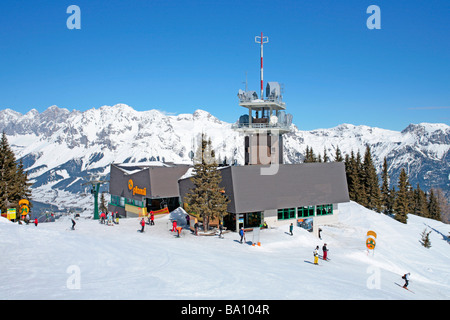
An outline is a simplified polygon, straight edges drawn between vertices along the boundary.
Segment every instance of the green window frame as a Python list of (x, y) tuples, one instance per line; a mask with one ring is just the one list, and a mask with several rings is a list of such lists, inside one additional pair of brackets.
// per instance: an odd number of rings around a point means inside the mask
[(317, 205), (316, 208), (316, 215), (319, 216), (328, 215), (332, 215), (333, 213), (333, 205), (331, 204), (327, 204), (323, 205)]
[(314, 212), (315, 210), (314, 206), (302, 206), (304, 207), (299, 207), (297, 208), (298, 212), (298, 218), (305, 218), (309, 217), (314, 216)]
[(286, 208), (282, 209), (278, 209), (277, 212), (278, 220), (282, 220), (295, 219), (296, 217), (296, 208)]

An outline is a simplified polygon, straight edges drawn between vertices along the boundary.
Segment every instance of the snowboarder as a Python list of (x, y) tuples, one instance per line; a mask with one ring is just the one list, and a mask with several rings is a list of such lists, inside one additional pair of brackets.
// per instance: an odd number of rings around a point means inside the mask
[(75, 227), (76, 223), (74, 219), (71, 219), (72, 223), (72, 230), (75, 230)]
[(38, 220), (36, 217), (34, 221), (35, 226), (39, 225), (38, 224)]
[(323, 260), (327, 260), (327, 254), (328, 250), (326, 246), (328, 245), (325, 243), (322, 248), (323, 252)]
[(140, 232), (143, 233), (144, 232), (145, 222), (144, 218), (142, 218), (140, 222), (141, 226), (141, 228)]
[(246, 241), (245, 236), (245, 232), (242, 226), (239, 232), (240, 238), (241, 236), (240, 241), (241, 245), (242, 243), (243, 238), (245, 242)]
[(289, 230), (292, 237), (293, 234), (293, 223), (291, 223), (289, 227)]
[(404, 283), (403, 288), (405, 288), (406, 289), (409, 283), (410, 272), (409, 274), (409, 272), (405, 274), (402, 277), (402, 279), (406, 280), (405, 281), (405, 285)]
[(313, 252), (314, 258), (314, 264), (317, 265), (318, 265), (319, 253), (318, 255), (319, 246), (316, 246), (316, 248)]

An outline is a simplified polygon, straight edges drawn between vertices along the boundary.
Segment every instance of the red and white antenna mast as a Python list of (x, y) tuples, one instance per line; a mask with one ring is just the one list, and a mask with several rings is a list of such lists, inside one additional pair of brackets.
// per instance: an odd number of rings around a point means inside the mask
[(268, 37), (264, 37), (263, 34), (263, 32), (261, 32), (261, 36), (257, 36), (255, 37), (255, 41), (256, 43), (260, 43), (260, 53), (261, 59), (260, 78), (261, 93), (260, 98), (262, 100), (264, 100), (263, 87), (263, 45), (264, 43), (268, 43), (269, 41)]

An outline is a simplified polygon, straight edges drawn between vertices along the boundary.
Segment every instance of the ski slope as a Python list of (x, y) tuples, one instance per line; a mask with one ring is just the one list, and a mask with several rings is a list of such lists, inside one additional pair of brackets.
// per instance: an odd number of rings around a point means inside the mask
[[(216, 237), (195, 237), (186, 229), (181, 238), (177, 238), (169, 230), (169, 215), (157, 217), (154, 226), (146, 225), (144, 234), (136, 231), (140, 228), (138, 218), (121, 219), (119, 225), (107, 226), (83, 217), (77, 220), (76, 231), (71, 231), (70, 217), (62, 218), (54, 223), (19, 225), (0, 218), (0, 296), (4, 299), (196, 299), (271, 299), (275, 300), (302, 299), (450, 299), (450, 246), (448, 240), (450, 225), (409, 214), (408, 224), (404, 225), (387, 216), (373, 212), (352, 202), (340, 205), (339, 223), (322, 227), (322, 241), (303, 229), (295, 227), (293, 236), (288, 234), (288, 225), (261, 231), (261, 247), (249, 245), (253, 235), (247, 232), (246, 243), (240, 245), (238, 233), (226, 233), (223, 240)], [(330, 261), (319, 260), (320, 267), (313, 265), (313, 250), (317, 244), (322, 248), (324, 241), (328, 245)], [(373, 255), (368, 255), (365, 246), (367, 230), (377, 231), (377, 245)], [(419, 242), (421, 232), (426, 228), (430, 229), (431, 249), (426, 249)], [(403, 285), (402, 274), (411, 272), (410, 288), (414, 293), (403, 289), (394, 283)]]

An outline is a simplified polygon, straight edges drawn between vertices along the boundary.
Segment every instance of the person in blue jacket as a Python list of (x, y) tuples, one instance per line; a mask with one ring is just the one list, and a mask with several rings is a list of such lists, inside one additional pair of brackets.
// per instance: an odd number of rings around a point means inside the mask
[(245, 232), (243, 228), (242, 226), (239, 232), (240, 238), (241, 236), (240, 243), (242, 243), (243, 238), (246, 242), (245, 236)]

